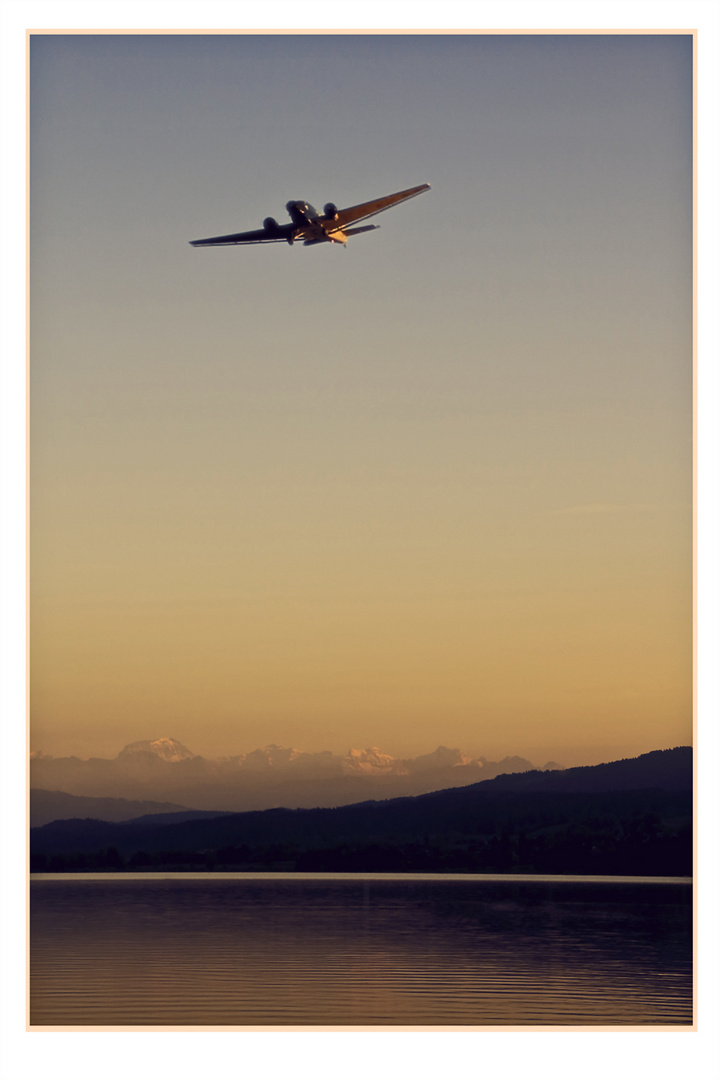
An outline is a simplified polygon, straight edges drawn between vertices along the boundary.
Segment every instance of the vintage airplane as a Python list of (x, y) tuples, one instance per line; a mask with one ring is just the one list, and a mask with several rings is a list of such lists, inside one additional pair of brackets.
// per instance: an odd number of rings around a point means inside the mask
[(291, 224), (280, 225), (275, 219), (269, 217), (264, 220), (262, 229), (252, 231), (202, 239), (190, 242), (193, 247), (237, 245), (282, 242), (292, 245), (296, 241), (303, 241), (305, 246), (326, 242), (346, 244), (348, 237), (377, 229), (378, 225), (367, 225), (352, 229), (347, 226), (366, 219), (430, 189), (428, 183), (340, 211), (333, 203), (326, 204), (322, 216), (309, 204), (303, 201), (289, 201), (286, 208), (291, 218)]

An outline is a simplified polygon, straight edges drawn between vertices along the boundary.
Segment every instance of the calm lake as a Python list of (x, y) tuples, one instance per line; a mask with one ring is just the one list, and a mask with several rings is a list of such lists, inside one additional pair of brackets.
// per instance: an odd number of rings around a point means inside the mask
[(692, 1024), (692, 884), (684, 879), (622, 879), (461, 875), (100, 874), (96, 875), (36, 875), (31, 879), (30, 1024), (45, 1026), (282, 1026), (684, 1025)]

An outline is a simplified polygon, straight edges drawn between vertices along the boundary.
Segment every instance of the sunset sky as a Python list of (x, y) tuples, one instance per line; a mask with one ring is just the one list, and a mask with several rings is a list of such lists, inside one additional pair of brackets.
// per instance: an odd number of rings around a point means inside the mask
[[(31, 44), (30, 125), (31, 177), (31, 746), (56, 755), (113, 756), (129, 741), (171, 735), (205, 756), (240, 753), (270, 743), (337, 752), (374, 745), (396, 756), (426, 753), (441, 743), (478, 755), (584, 764), (692, 742), (692, 36), (626, 36), (33, 36)], [(192, 249), (190, 239), (259, 227), (268, 214), (283, 222), (289, 198), (348, 206), (427, 181), (433, 190), (377, 218), (381, 231), (336, 246)]]

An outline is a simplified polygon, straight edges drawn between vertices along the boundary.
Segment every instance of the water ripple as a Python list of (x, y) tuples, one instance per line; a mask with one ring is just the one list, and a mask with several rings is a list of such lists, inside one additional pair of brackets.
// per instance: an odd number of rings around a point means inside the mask
[(366, 1025), (687, 1024), (692, 1022), (692, 945), (690, 887), (670, 885), (619, 891), (607, 883), (563, 891), (556, 883), (441, 882), (301, 879), (260, 880), (238, 876), (234, 879), (56, 880), (33, 882), (31, 893), (31, 1023), (38, 1025)]

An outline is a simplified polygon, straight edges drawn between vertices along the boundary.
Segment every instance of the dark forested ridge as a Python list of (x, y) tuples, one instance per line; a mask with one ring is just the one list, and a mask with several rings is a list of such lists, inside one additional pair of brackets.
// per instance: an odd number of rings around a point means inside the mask
[(593, 766), (584, 766), (549, 772), (533, 770), (515, 774), (505, 774), (488, 781), (487, 785), (494, 790), (518, 792), (538, 791), (573, 792), (615, 791), (656, 787), (666, 790), (689, 790), (692, 786), (692, 747), (679, 747), (669, 750), (652, 751), (636, 758), (625, 759)]
[(530, 772), (414, 797), (363, 803), (333, 809), (257, 811), (162, 824), (148, 818), (118, 824), (86, 819), (54, 822), (31, 831), (31, 869), (35, 871), (112, 870), (233, 870), (489, 872), (680, 875), (692, 874), (692, 750), (682, 747), (598, 766), (555, 772)]

